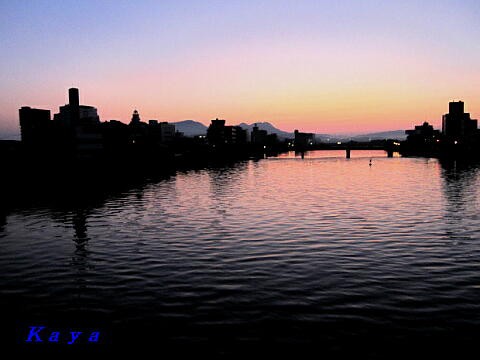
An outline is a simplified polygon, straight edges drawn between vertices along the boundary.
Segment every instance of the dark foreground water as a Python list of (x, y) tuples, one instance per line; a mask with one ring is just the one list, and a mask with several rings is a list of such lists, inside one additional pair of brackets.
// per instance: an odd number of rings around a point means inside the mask
[[(73, 183), (60, 191), (38, 189), (0, 207), (0, 302), (3, 346), (13, 346), (16, 351), (33, 353), (46, 351), (105, 352), (130, 350), (137, 352), (154, 347), (160, 357), (168, 352), (219, 355), (293, 353), (312, 351), (321, 358), (348, 353), (376, 357), (450, 351), (454, 354), (474, 348), (480, 339), (480, 176), (478, 167), (418, 158), (386, 158), (383, 152), (352, 152), (353, 159), (346, 160), (342, 151), (308, 153), (304, 160), (290, 156), (180, 172), (164, 178), (111, 188), (114, 182)], [(72, 345), (62, 344), (63, 338), (70, 340), (69, 331), (100, 332), (99, 344), (88, 343), (86, 338)], [(41, 344), (25, 344), (29, 326), (47, 326)], [(60, 345), (47, 343), (49, 333), (61, 330)]]

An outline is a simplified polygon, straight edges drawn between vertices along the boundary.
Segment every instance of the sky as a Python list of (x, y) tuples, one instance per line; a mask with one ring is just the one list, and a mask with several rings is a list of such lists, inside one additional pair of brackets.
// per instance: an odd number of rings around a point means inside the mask
[(297, 130), (321, 133), (356, 133), (403, 129), (428, 121), (438, 128), (451, 100), (462, 100), (473, 118), (480, 118), (480, 6), (479, 0), (453, 1), (300, 0), (142, 1), (0, 0), (0, 133), (18, 132), (18, 109), (22, 106), (50, 109), (54, 113), (66, 102), (69, 87), (79, 87), (81, 104), (96, 106), (102, 121), (114, 119), (129, 123), (133, 109), (138, 109), (142, 120), (179, 121), (191, 118), (207, 125), (212, 118), (223, 118), (230, 124), (267, 121), (286, 131)]

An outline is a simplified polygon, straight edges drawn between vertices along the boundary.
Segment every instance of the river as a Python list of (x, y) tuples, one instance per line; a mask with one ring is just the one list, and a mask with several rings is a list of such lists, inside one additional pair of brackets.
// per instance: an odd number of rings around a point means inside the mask
[[(23, 199), (19, 204), (0, 207), (0, 301), (5, 341), (21, 351), (33, 351), (24, 341), (29, 326), (46, 326), (52, 329), (101, 329), (101, 351), (134, 348), (139, 351), (153, 342), (162, 349), (181, 352), (187, 349), (215, 355), (247, 354), (253, 350), (267, 353), (317, 348), (319, 354), (341, 354), (353, 346), (356, 352), (370, 356), (439, 349), (453, 350), (478, 343), (480, 326), (480, 182), (479, 167), (471, 164), (443, 163), (435, 159), (388, 157), (381, 151), (353, 151), (349, 160), (341, 150), (308, 152), (303, 160), (292, 152), (278, 157), (177, 172), (167, 177), (106, 190), (105, 184), (82, 189), (80, 185), (67, 194), (45, 194), (37, 199)], [(33, 343), (35, 352), (42, 345)]]

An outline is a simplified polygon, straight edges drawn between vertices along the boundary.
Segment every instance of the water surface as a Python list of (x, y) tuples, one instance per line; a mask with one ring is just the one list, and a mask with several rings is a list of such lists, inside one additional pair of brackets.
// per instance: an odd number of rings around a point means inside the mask
[(175, 173), (172, 177), (127, 186), (113, 191), (103, 183), (86, 186), (79, 184), (66, 193), (50, 192), (15, 205), (3, 206), (0, 215), (0, 301), (2, 316), (18, 335), (24, 325), (43, 321), (52, 326), (74, 326), (101, 327), (108, 338), (107, 348), (141, 347), (152, 342), (173, 349), (198, 349), (215, 354), (230, 354), (259, 348), (268, 353), (276, 349), (293, 350), (321, 346), (321, 353), (340, 353), (353, 343), (360, 352), (374, 356), (381, 351), (394, 352), (421, 346), (428, 352), (451, 341), (452, 347), (474, 344), (480, 337), (480, 275), (479, 178), (478, 167), (420, 158), (387, 158), (384, 152), (352, 151), (352, 159), (345, 159), (344, 151), (308, 153), (303, 160), (292, 153), (281, 157)]

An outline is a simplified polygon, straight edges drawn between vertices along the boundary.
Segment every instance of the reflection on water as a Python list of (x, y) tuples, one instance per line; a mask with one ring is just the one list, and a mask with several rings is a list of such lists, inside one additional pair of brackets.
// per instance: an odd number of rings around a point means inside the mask
[(6, 224), (6, 220), (7, 214), (5, 210), (1, 208), (0, 209), (0, 237), (1, 237), (4, 230), (4, 228)]
[[(307, 159), (337, 158), (346, 158), (346, 150), (327, 150), (323, 151), (307, 151), (303, 153), (303, 157)], [(355, 150), (351, 150), (351, 158), (376, 158), (378, 157), (382, 158), (387, 157), (387, 152), (383, 150), (357, 150), (353, 149)], [(300, 152), (291, 151), (289, 152), (279, 154), (276, 158), (279, 159), (297, 159), (302, 158), (302, 153)], [(393, 157), (400, 157), (399, 152), (394, 152)]]
[(15, 206), (3, 206), (0, 215), (1, 316), (12, 326), (46, 319), (52, 323), (77, 323), (104, 327), (111, 334), (111, 348), (122, 349), (151, 341), (161, 348), (206, 350), (216, 353), (247, 353), (257, 346), (268, 353), (321, 347), (323, 352), (341, 353), (349, 348), (372, 356), (386, 351), (390, 355), (420, 346), (426, 351), (474, 344), (480, 334), (479, 289), (480, 230), (478, 226), (479, 178), (477, 166), (441, 163), (434, 159), (392, 158), (371, 154), (347, 160), (324, 151), (300, 158), (283, 161), (279, 158), (242, 162), (229, 166), (179, 172), (172, 177), (118, 188), (114, 191), (98, 183), (78, 185), (70, 192), (44, 194), (40, 199), (24, 199)]
[(478, 212), (479, 205), (478, 190), (478, 164), (472, 163), (463, 163), (452, 160), (444, 160), (442, 164), (443, 191), (445, 195), (446, 206), (445, 207), (445, 221), (447, 225), (447, 234), (455, 244), (465, 239), (473, 239), (477, 237), (477, 233), (469, 231), (479, 221)]
[(74, 232), (73, 240), (75, 244), (75, 250), (72, 256), (71, 267), (76, 271), (75, 281), (77, 286), (78, 296), (81, 297), (83, 291), (87, 285), (87, 283), (85, 279), (87, 271), (92, 270), (88, 262), (88, 258), (89, 252), (87, 247), (89, 238), (87, 234), (87, 225), (88, 209), (79, 208), (73, 212), (71, 221), (73, 226)]

